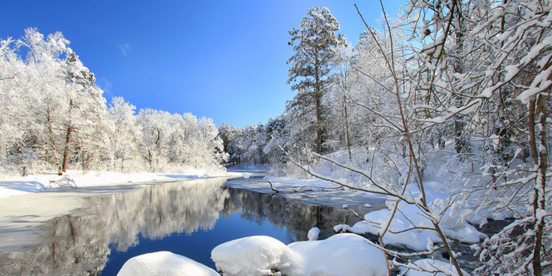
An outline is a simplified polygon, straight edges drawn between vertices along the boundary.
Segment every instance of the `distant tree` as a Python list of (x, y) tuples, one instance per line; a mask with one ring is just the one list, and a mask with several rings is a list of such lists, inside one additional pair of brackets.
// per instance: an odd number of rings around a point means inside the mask
[(142, 130), (142, 140), (140, 144), (140, 151), (143, 157), (147, 162), (149, 166), (149, 171), (154, 172), (160, 172), (167, 163), (166, 153), (169, 152), (168, 145), (174, 125), (170, 123), (171, 114), (165, 111), (161, 111), (147, 108), (145, 109), (141, 109), (137, 117), (137, 122)]
[(112, 155), (110, 159), (112, 163), (110, 167), (114, 170), (116, 170), (117, 159), (120, 163), (119, 170), (123, 172), (127, 171), (131, 164), (136, 167), (138, 159), (141, 159), (139, 155), (138, 148), (140, 138), (142, 135), (141, 130), (136, 121), (135, 111), (136, 107), (129, 103), (124, 101), (123, 97), (113, 97), (108, 110), (107, 118), (111, 122), (110, 141), (110, 151)]
[(66, 57), (63, 68), (66, 79), (66, 99), (68, 102), (68, 110), (67, 117), (65, 121), (65, 144), (62, 165), (62, 171), (66, 173), (70, 150), (72, 148), (74, 132), (86, 133), (91, 134), (94, 128), (95, 122), (99, 122), (106, 112), (105, 99), (102, 95), (103, 91), (96, 86), (94, 82), (96, 81), (94, 74), (90, 72), (88, 68), (83, 65), (78, 56), (73, 52), (69, 52)]
[(43, 131), (41, 139), (44, 144), (44, 150), (49, 159), (53, 161), (59, 175), (63, 175), (62, 164), (59, 157), (60, 151), (64, 143), (62, 130), (67, 128), (65, 123), (68, 118), (69, 102), (67, 99), (68, 86), (66, 85), (64, 71), (64, 56), (68, 54), (71, 50), (68, 46), (69, 42), (61, 33), (50, 34), (46, 38), (37, 29), (31, 28), (25, 30), (25, 37), (18, 41), (21, 46), (27, 48), (25, 75), (19, 84), (17, 91), (21, 97), (28, 93), (30, 97), (29, 101), (29, 105), (20, 107), (39, 110), (33, 117), (34, 119), (39, 118)]
[(316, 134), (316, 152), (321, 153), (322, 149), (324, 122), (322, 99), (326, 92), (331, 81), (329, 77), (335, 62), (335, 59), (338, 54), (337, 49), (339, 45), (345, 43), (343, 36), (336, 33), (340, 28), (338, 21), (330, 12), (328, 8), (322, 8), (316, 7), (308, 10), (307, 16), (303, 18), (299, 29), (295, 28), (288, 33), (293, 37), (288, 44), (293, 47), (295, 53), (287, 62), (291, 67), (288, 74), (289, 78), (288, 82), (293, 83), (292, 88), (298, 92), (291, 104), (300, 106), (307, 111), (304, 115), (314, 116), (312, 125)]

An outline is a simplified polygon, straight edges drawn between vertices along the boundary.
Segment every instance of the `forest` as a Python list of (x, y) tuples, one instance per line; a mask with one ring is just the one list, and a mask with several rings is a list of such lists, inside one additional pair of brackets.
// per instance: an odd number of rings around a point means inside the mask
[(60, 176), (70, 168), (84, 171), (99, 170), (126, 172), (148, 171), (152, 172), (177, 171), (187, 167), (197, 167), (218, 170), (227, 156), (222, 150), (222, 141), (218, 136), (218, 128), (209, 118), (198, 118), (190, 113), (180, 114), (171, 114), (165, 111), (142, 108), (136, 115), (136, 108), (121, 97), (114, 97), (108, 105), (101, 89), (95, 85), (95, 76), (79, 59), (78, 55), (69, 47), (69, 41), (59, 32), (45, 37), (35, 29), (28, 28), (23, 38), (16, 40), (10, 38), (1, 41), (0, 56), (0, 147), (0, 169), (3, 174), (15, 174), (24, 175), (45, 171), (56, 171)]
[[(24, 38), (2, 40), (0, 51), (0, 167), (1, 173), (23, 175), (52, 170), (61, 174), (68, 169), (123, 171), (173, 171), (188, 167), (207, 167), (220, 170), (224, 165), (232, 167), (262, 166), (277, 176), (322, 178), (349, 189), (384, 195), (393, 200), (391, 216), (378, 232), (381, 238), (388, 233), (389, 225), (402, 204), (414, 207), (430, 221), (430, 225), (417, 225), (405, 230), (429, 229), (439, 236), (455, 270), (446, 275), (462, 275), (462, 270), (441, 223), (447, 216), (456, 221), (484, 223), (489, 219), (512, 219), (508, 226), (474, 247), (483, 265), (475, 271), (484, 275), (545, 275), (552, 270), (552, 194), (549, 183), (552, 172), (549, 167), (551, 134), (552, 40), (552, 2), (532, 0), (488, 1), (466, 1), (410, 0), (395, 19), (386, 16), (385, 8), (380, 27), (367, 26), (354, 46), (341, 34), (339, 22), (327, 8), (315, 7), (310, 9), (297, 27), (289, 31), (293, 54), (287, 62), (289, 66), (288, 82), (297, 95), (287, 103), (285, 112), (265, 123), (241, 128), (222, 123), (218, 128), (210, 119), (149, 109), (138, 110), (120, 97), (107, 104), (101, 89), (96, 86), (94, 74), (84, 66), (61, 33), (44, 36), (35, 29), (27, 29)], [(432, 202), (426, 195), (426, 182), (436, 180), (453, 194)], [(392, 255), (406, 254), (387, 249), (383, 243), (381, 248)], [(396, 265), (416, 269), (412, 264), (398, 261)], [(522, 234), (512, 239), (514, 229), (523, 229)], [(428, 253), (434, 252), (438, 246), (428, 245)], [(414, 188), (418, 196), (411, 195)]]

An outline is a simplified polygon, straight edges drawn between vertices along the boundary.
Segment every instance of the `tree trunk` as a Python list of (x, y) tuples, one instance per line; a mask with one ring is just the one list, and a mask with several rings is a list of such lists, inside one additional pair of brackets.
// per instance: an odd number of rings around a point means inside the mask
[[(455, 57), (453, 65), (453, 69), (454, 73), (464, 73), (464, 61), (462, 57), (463, 49), (464, 35), (465, 27), (462, 21), (462, 13), (461, 3), (455, 3), (459, 6), (451, 12), (455, 12), (458, 19), (458, 26), (455, 32), (455, 37), (456, 41), (455, 52), (456, 57)], [(455, 148), (456, 153), (462, 153), (469, 152), (469, 145), (468, 136), (464, 135), (464, 131), (466, 124), (464, 121), (464, 116), (459, 114), (455, 116), (454, 122), (455, 144), (454, 148)], [(463, 101), (460, 96), (456, 96), (455, 102), (459, 106), (463, 106)]]
[(69, 151), (70, 147), (72, 133), (74, 129), (72, 125), (71, 114), (74, 107), (73, 100), (71, 99), (70, 101), (68, 114), (69, 118), (68, 127), (67, 125), (66, 139), (64, 153), (62, 165), (62, 172), (66, 172), (68, 160)]
[(347, 105), (346, 101), (347, 99), (345, 94), (343, 97), (344, 117), (345, 136), (345, 140), (346, 146), (348, 150), (348, 154), (350, 162), (352, 160), (351, 151), (350, 140), (349, 131), (348, 118), (347, 109)]
[(68, 160), (68, 157), (70, 148), (71, 138), (73, 130), (73, 128), (72, 126), (68, 126), (66, 136), (66, 141), (65, 146), (63, 159), (62, 164), (62, 171), (65, 172), (66, 172)]
[[(535, 182), (533, 203), (533, 208), (535, 219), (535, 242), (532, 261), (533, 275), (542, 275), (542, 264), (541, 255), (545, 221), (541, 214), (545, 209), (546, 178), (548, 151), (547, 146), (546, 123), (546, 97), (539, 94), (537, 100), (533, 99), (529, 101), (529, 142), (533, 159), (537, 165), (537, 175)], [(538, 118), (538, 122), (534, 120)]]
[(322, 133), (322, 129), (321, 108), (321, 104), (320, 99), (317, 95), (316, 102), (316, 133), (317, 137), (316, 148), (316, 153), (321, 154)]
[(61, 167), (58, 156), (57, 155), (57, 148), (55, 144), (55, 141), (53, 129), (53, 125), (51, 113), (51, 107), (49, 103), (47, 106), (47, 119), (50, 142), (50, 146), (54, 157), (55, 163), (58, 169), (58, 175), (63, 175), (62, 167)]

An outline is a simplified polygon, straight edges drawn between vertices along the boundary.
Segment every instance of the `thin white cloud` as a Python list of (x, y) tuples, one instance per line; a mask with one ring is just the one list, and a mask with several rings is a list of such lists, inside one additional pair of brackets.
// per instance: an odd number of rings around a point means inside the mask
[(96, 81), (96, 85), (104, 91), (104, 94), (107, 94), (108, 96), (112, 96), (111, 90), (112, 84), (109, 80), (103, 77), (101, 77)]
[(127, 56), (128, 49), (129, 51), (131, 48), (130, 44), (128, 43), (121, 44), (119, 43), (118, 45), (120, 50), (124, 56)]

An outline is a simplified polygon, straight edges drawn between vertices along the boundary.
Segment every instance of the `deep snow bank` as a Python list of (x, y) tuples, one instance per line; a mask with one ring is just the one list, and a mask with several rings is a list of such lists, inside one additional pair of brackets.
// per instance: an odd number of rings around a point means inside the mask
[(212, 250), (212, 258), (218, 269), (223, 271), (225, 275), (236, 276), (257, 275), (262, 276), (280, 272), (284, 275), (306, 276), (371, 275), (387, 275), (387, 267), (385, 258), (382, 252), (374, 246), (369, 240), (354, 234), (338, 234), (325, 240), (315, 241), (295, 242), (288, 246), (273, 238), (265, 236), (252, 236), (228, 242), (220, 245)]
[[(334, 227), (334, 232), (350, 232), (360, 234), (371, 233), (369, 234), (380, 236), (385, 228), (389, 225), (389, 228), (383, 237), (383, 242), (387, 245), (404, 246), (417, 251), (424, 251), (434, 243), (442, 243), (441, 239), (432, 228), (433, 228), (432, 222), (427, 215), (418, 206), (402, 201), (398, 203), (397, 211), (390, 222), (390, 217), (397, 201), (389, 199), (385, 202), (387, 208), (367, 213), (364, 217), (365, 220), (358, 222), (353, 227), (342, 224)], [(487, 236), (468, 223), (466, 217), (465, 210), (453, 210), (446, 202), (450, 200), (450, 191), (444, 190), (439, 182), (426, 182), (426, 196), (431, 214), (438, 219), (441, 229), (446, 237), (455, 240), (465, 243), (476, 243)], [(420, 193), (414, 184), (409, 184), (407, 188), (406, 194), (410, 195), (414, 200), (420, 197)]]

